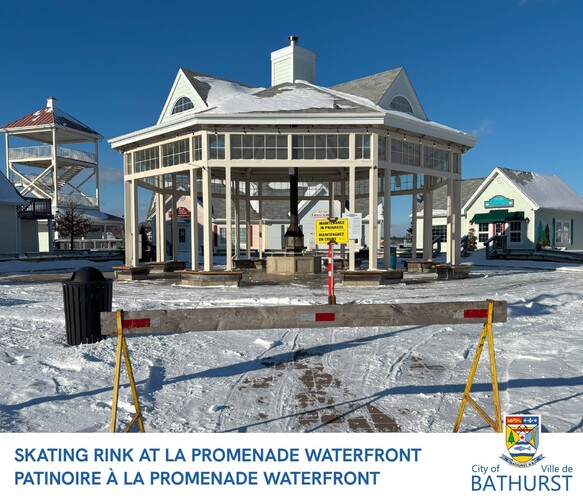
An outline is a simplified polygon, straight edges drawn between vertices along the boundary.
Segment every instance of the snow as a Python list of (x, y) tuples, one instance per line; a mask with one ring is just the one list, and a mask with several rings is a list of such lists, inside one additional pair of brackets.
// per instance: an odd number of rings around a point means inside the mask
[[(439, 433), (452, 430), (481, 330), (480, 324), (397, 327), (292, 329), (132, 336), (127, 340), (147, 432), (361, 432), (394, 430), (404, 432)], [(418, 275), (401, 284), (378, 287), (336, 286), (337, 303), (396, 303), (495, 299), (508, 301), (508, 322), (493, 325), (502, 412), (541, 414), (545, 432), (582, 432), (583, 391), (581, 325), (583, 319), (582, 266), (522, 261), (485, 261), (479, 251), (466, 260), (474, 263), (469, 280), (437, 281)], [(107, 277), (118, 262), (96, 263), (86, 261), (32, 262), (0, 261), (0, 430), (4, 432), (109, 432), (116, 342), (113, 337), (91, 345), (67, 346), (61, 281), (69, 279), (73, 270), (87, 265), (101, 269)], [(196, 288), (161, 279), (129, 282), (113, 281), (113, 310), (216, 308), (248, 305), (327, 304), (326, 274), (306, 280), (288, 276), (269, 280), (260, 272), (249, 271), (241, 288)], [(471, 396), (492, 415), (492, 398), (487, 356), (484, 352), (476, 374)], [(483, 420), (468, 405), (462, 423), (463, 432), (491, 432)], [(122, 386), (118, 416), (120, 426), (128, 423), (134, 412), (129, 388)], [(121, 381), (128, 380), (124, 369)]]
[(250, 94), (240, 94), (223, 102), (217, 102), (215, 107), (208, 112), (214, 113), (237, 113), (256, 112), (297, 111), (310, 109), (333, 108), (335, 100), (333, 96), (323, 92), (314, 88), (300, 88), (292, 86), (280, 87), (280, 92), (270, 97), (263, 97)]

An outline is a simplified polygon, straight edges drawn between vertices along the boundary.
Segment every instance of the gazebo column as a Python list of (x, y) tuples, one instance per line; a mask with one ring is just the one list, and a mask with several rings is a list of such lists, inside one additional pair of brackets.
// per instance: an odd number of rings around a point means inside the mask
[(432, 218), (433, 214), (433, 193), (431, 186), (433, 177), (427, 176), (424, 177), (425, 180), (423, 205), (424, 203), (423, 216), (423, 260), (431, 260), (433, 256)]
[(263, 224), (264, 224), (263, 217), (263, 210), (262, 187), (262, 183), (259, 179), (258, 186), (258, 205), (259, 223), (258, 234), (259, 238), (258, 249), (258, 258), (261, 259), (263, 258), (264, 245), (263, 234), (264, 229)]
[(453, 179), (453, 215), (452, 220), (453, 224), (452, 239), (452, 264), (457, 265), (461, 264), (461, 179)]
[(191, 270), (198, 270), (199, 262), (198, 219), (198, 200), (197, 171), (195, 168), (191, 168), (190, 173), (190, 202), (191, 220), (190, 229), (191, 235), (190, 239), (191, 243)]
[(96, 197), (96, 206), (100, 208), (100, 190), (98, 170), (99, 161), (98, 150), (98, 141), (94, 139), (94, 150), (95, 162), (95, 166), (93, 170), (95, 179), (96, 191), (95, 189)]
[[(369, 170), (369, 234), (368, 238), (369, 242), (369, 260), (368, 269), (370, 270), (377, 269), (378, 253), (378, 167), (373, 165)], [(371, 145), (371, 150), (375, 150), (376, 146)]]
[(126, 222), (125, 228), (126, 254), (125, 264), (131, 266), (137, 266), (139, 263), (139, 240), (138, 217), (138, 209), (137, 186), (134, 180), (124, 183), (124, 194), (125, 198), (124, 207), (124, 215)]
[(164, 176), (160, 174), (157, 178), (159, 190), (156, 195), (156, 261), (161, 262), (166, 260), (166, 229), (165, 210), (164, 189), (165, 191), (164, 182)]
[(412, 213), (411, 238), (412, 242), (411, 251), (411, 258), (416, 260), (417, 256), (417, 193), (417, 183), (418, 181), (417, 174), (412, 174)]
[(391, 247), (391, 188), (390, 184), (391, 176), (391, 168), (384, 168), (383, 189), (383, 222), (384, 244), (383, 252), (384, 266), (387, 269), (391, 269), (390, 255)]
[(233, 226), (232, 219), (232, 190), (231, 167), (226, 165), (225, 170), (225, 198), (226, 220), (226, 246), (225, 250), (226, 260), (226, 270), (230, 272), (233, 268), (232, 240), (233, 242), (232, 233)]
[(458, 179), (449, 178), (447, 182), (447, 236), (448, 240), (447, 245), (447, 260), (450, 265), (459, 265), (461, 261), (461, 181)]
[(250, 259), (251, 255), (251, 241), (252, 237), (251, 232), (251, 209), (250, 186), (250, 181), (248, 171), (247, 172), (245, 183), (245, 192), (246, 196), (245, 201), (245, 220), (246, 242), (246, 259)]
[(171, 242), (172, 246), (172, 253), (171, 258), (174, 262), (178, 260), (178, 228), (177, 221), (178, 223), (176, 197), (175, 193), (176, 187), (176, 174), (172, 174), (172, 184), (171, 191), (172, 189), (171, 200), (171, 220), (172, 238)]
[(212, 200), (211, 177), (211, 168), (207, 165), (202, 172), (202, 189), (203, 207), (204, 211), (203, 216), (203, 247), (204, 271), (211, 271), (213, 268), (213, 244), (212, 221)]
[[(354, 164), (349, 167), (349, 205), (351, 214), (356, 212), (356, 197), (355, 193), (356, 179), (356, 168)], [(349, 270), (355, 271), (355, 249), (356, 247), (355, 240), (351, 239), (349, 242)]]
[[(340, 175), (340, 185), (341, 189), (340, 198), (340, 217), (343, 217), (346, 209), (346, 183), (345, 172), (343, 168)], [(341, 244), (341, 258), (344, 259), (346, 258), (346, 244)]]
[[(132, 219), (132, 207), (135, 201), (132, 196), (132, 183), (129, 181), (124, 181), (124, 220), (130, 222)], [(131, 223), (126, 223), (124, 226), (124, 241), (126, 242), (125, 251), (125, 265), (133, 265), (132, 245), (131, 244), (132, 239), (131, 228)], [(49, 226), (51, 226), (49, 219)]]
[(235, 196), (235, 239), (234, 237), (235, 246), (234, 255), (235, 259), (240, 259), (240, 189), (239, 180), (235, 180), (235, 187), (236, 191)]

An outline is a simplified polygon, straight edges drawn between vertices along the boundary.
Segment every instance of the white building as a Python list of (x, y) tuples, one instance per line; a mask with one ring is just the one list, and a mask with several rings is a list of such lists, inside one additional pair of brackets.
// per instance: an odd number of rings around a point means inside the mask
[[(583, 250), (583, 198), (577, 193), (560, 177), (532, 172), (496, 167), (487, 178), (463, 180), (461, 186), (461, 197), (462, 203), (461, 222), (462, 234), (474, 233), (478, 241), (478, 248), (483, 248), (489, 240), (491, 245), (510, 251), (531, 251), (543, 246), (558, 247), (568, 250)], [(435, 191), (434, 198), (432, 228), (433, 236), (441, 236), (446, 239), (446, 201), (445, 193), (443, 189)], [(423, 211), (418, 213), (418, 234), (423, 231)], [(417, 244), (421, 246), (421, 240), (417, 237)], [(494, 240), (490, 240), (495, 236), (500, 236)]]
[[(380, 239), (378, 207), (381, 202), (386, 208), (383, 221), (386, 235), (390, 231), (390, 196), (422, 194), (431, 208), (432, 191), (446, 185), (450, 201), (447, 226), (451, 244), (447, 249), (448, 262), (459, 264), (460, 216), (461, 209), (459, 184), (462, 172), (462, 156), (477, 140), (467, 134), (428, 120), (404, 68), (398, 68), (327, 88), (315, 84), (315, 54), (299, 46), (296, 37), (290, 37), (290, 45), (272, 53), (272, 87), (260, 88), (184, 69), (179, 70), (155, 125), (111, 139), (111, 146), (124, 155), (125, 216), (126, 224), (126, 265), (136, 265), (139, 257), (137, 206), (140, 187), (152, 193), (157, 199), (156, 234), (157, 260), (166, 260), (165, 200), (169, 200), (172, 214), (177, 211), (177, 200), (185, 194), (177, 186), (187, 187), (191, 199), (190, 213), (196, 221), (201, 208), (202, 242), (193, 224), (190, 237), (192, 268), (198, 269), (198, 247), (203, 246), (204, 270), (212, 270), (213, 240), (213, 206), (224, 205), (226, 249), (229, 257), (238, 253), (237, 228), (243, 224), (250, 236), (254, 209), (261, 227), (276, 218), (268, 206), (277, 200), (288, 205), (288, 213), (294, 212), (294, 189), (275, 193), (268, 188), (275, 183), (291, 185), (309, 183), (326, 185), (330, 207), (338, 199), (342, 211), (357, 212), (357, 199), (367, 206), (370, 267), (376, 268)], [(350, 241), (349, 267), (354, 270), (354, 256), (358, 241)], [(423, 236), (424, 251), (431, 255), (431, 230)], [(258, 248), (265, 248), (266, 231), (258, 232)], [(176, 225), (171, 232), (175, 250), (178, 233)], [(298, 193), (297, 205), (307, 199)], [(387, 244), (384, 262), (389, 263)], [(227, 270), (233, 265), (228, 257)]]

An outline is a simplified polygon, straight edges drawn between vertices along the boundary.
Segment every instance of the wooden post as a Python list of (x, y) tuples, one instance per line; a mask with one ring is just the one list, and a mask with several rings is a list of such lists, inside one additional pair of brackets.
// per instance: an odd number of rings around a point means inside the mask
[(145, 432), (142, 415), (138, 398), (137, 390), (129, 356), (127, 345), (123, 331), (123, 311), (119, 309), (116, 313), (117, 334), (118, 340), (117, 345), (113, 387), (112, 412), (110, 426), (110, 432), (116, 433), (117, 412), (120, 384), (121, 365), (122, 355), (123, 354), (130, 383), (136, 413), (124, 431), (129, 432), (137, 421), (141, 433)]
[[(502, 432), (502, 425), (501, 410), (497, 378), (497, 373), (493, 340), (492, 325), (494, 313), (494, 301), (488, 300), (488, 315), (482, 331), (466, 385), (453, 431), (458, 432), (461, 422), (466, 404), (469, 403), (488, 424), (497, 432)], [(494, 410), (495, 415), (494, 419), (490, 418), (484, 410), (474, 401), (470, 395), (472, 385), (480, 358), (486, 341), (488, 342), (489, 358)]]

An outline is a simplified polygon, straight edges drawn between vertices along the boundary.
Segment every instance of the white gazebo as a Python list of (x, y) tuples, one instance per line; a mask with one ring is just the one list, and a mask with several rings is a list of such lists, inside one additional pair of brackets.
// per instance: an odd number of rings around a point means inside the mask
[[(297, 37), (290, 37), (290, 45), (272, 53), (272, 86), (268, 88), (255, 87), (184, 69), (179, 70), (157, 123), (153, 126), (111, 139), (110, 144), (124, 156), (126, 266), (137, 266), (139, 253), (138, 188), (152, 192), (157, 201), (156, 234), (157, 261), (166, 260), (164, 203), (184, 195), (185, 186), (190, 193), (192, 221), (202, 220), (202, 242), (198, 241), (198, 224), (190, 224), (191, 264), (193, 270), (199, 270), (199, 245), (203, 246), (203, 271), (213, 271), (213, 203), (224, 203), (227, 249), (226, 270), (232, 270), (232, 256), (239, 252), (238, 229), (242, 223), (248, 232), (252, 223), (258, 224), (261, 239), (261, 227), (271, 216), (265, 209), (268, 199), (263, 195), (268, 184), (289, 185), (290, 226), (284, 250), (295, 253), (302, 251), (301, 228), (297, 228), (297, 182), (318, 182), (328, 186), (330, 205), (339, 199), (343, 211), (354, 212), (366, 200), (368, 220), (369, 268), (376, 269), (381, 251), (378, 206), (382, 201), (384, 234), (389, 236), (391, 196), (409, 195), (415, 220), (417, 196), (422, 193), (428, 219), (422, 239), (424, 259), (432, 259), (431, 213), (433, 189), (445, 185), (447, 190), (447, 262), (456, 266), (460, 259), (460, 182), (462, 175), (462, 154), (474, 146), (476, 139), (465, 133), (428, 120), (404, 68), (395, 69), (330, 87), (315, 84), (315, 54), (299, 46)], [(348, 244), (349, 269), (355, 268), (355, 240)], [(389, 268), (389, 244), (383, 246), (384, 266)], [(251, 222), (251, 202), (259, 215)], [(201, 201), (203, 215), (199, 218), (197, 200)], [(177, 230), (172, 230), (172, 242), (177, 238)], [(414, 234), (418, 224), (413, 219)]]

